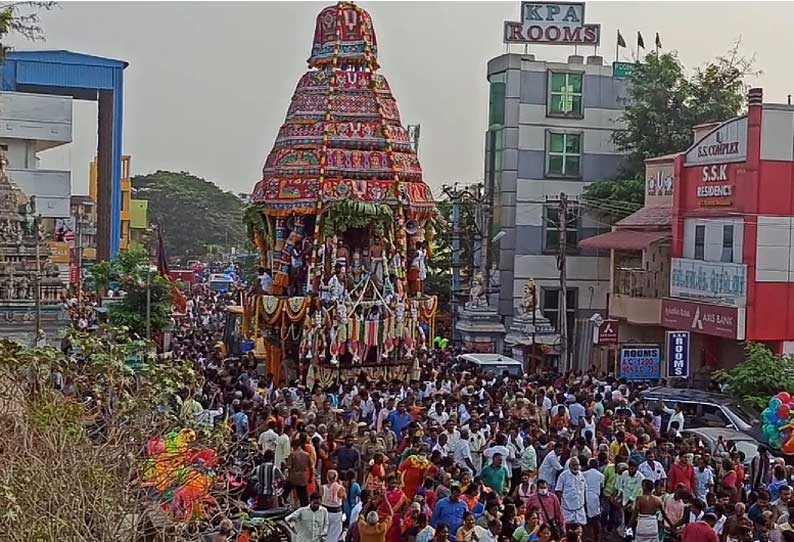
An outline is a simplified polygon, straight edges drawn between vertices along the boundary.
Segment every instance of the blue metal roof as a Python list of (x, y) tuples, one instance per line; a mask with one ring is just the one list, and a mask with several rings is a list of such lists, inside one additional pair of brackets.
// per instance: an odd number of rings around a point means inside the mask
[(41, 62), (65, 64), (119, 68), (123, 69), (129, 66), (128, 62), (109, 58), (63, 50), (35, 50), (19, 51), (15, 50), (10, 52), (6, 56), (6, 60), (16, 60), (30, 62)]
[(43, 50), (39, 51), (11, 51), (0, 67), (2, 74), (2, 90), (35, 92), (71, 95), (77, 99), (96, 99), (95, 90), (115, 90), (123, 76), (124, 69), (128, 66), (127, 62), (63, 50)]
[(124, 70), (129, 64), (123, 61), (64, 50), (35, 50), (31, 51), (10, 51), (0, 66), (0, 90), (71, 96), (76, 99), (87, 100), (98, 100), (102, 92), (112, 92), (112, 108), (113, 122), (111, 148), (112, 157), (110, 254), (114, 254), (119, 250), (121, 227), (121, 173)]

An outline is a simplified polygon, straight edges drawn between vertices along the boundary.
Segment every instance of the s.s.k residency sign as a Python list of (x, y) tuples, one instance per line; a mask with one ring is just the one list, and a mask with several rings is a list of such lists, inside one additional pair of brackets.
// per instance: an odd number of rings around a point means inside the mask
[(521, 22), (506, 21), (504, 27), (504, 43), (530, 43), (554, 45), (588, 45), (595, 46), (600, 43), (600, 24), (585, 24), (585, 3), (551, 2), (521, 2)]

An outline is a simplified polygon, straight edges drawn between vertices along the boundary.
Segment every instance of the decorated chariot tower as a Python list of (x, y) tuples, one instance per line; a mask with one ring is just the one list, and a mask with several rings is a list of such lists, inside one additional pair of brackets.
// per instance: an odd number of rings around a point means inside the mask
[(323, 9), (317, 18), (308, 71), (300, 78), (275, 143), (265, 162), (262, 179), (256, 184), (246, 216), (248, 231), (260, 251), (262, 266), (270, 270), (273, 286), (256, 287), (245, 303), (244, 334), (265, 340), (269, 368), (278, 375), (282, 366), (293, 378), (299, 368), (308, 381), (328, 381), (348, 370), (389, 374), (379, 376), (399, 377), (411, 370), (429, 341), (438, 300), (422, 292), (433, 241), (432, 221), (436, 212), (430, 189), (423, 181), (421, 168), (386, 78), (379, 71), (376, 34), (369, 13), (352, 3), (344, 2)]

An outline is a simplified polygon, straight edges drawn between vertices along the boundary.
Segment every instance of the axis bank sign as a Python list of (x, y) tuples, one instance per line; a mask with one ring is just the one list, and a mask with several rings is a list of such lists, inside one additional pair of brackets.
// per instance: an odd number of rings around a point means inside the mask
[(527, 43), (571, 45), (598, 45), (600, 41), (600, 24), (585, 24), (585, 3), (548, 2), (521, 2), (521, 22), (505, 21), (504, 26), (504, 43)]
[(693, 145), (686, 153), (685, 165), (690, 166), (714, 164), (721, 164), (746, 161), (747, 156), (747, 117), (744, 116), (725, 122), (707, 134)]
[(745, 309), (727, 306), (692, 302), (668, 298), (663, 298), (662, 303), (661, 314), (661, 322), (664, 327), (679, 330), (685, 330), (706, 335), (710, 335), (740, 340), (745, 339)]

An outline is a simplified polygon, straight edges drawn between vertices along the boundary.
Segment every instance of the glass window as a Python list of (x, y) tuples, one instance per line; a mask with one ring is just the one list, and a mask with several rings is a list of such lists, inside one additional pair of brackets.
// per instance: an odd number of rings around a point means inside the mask
[(582, 96), (583, 74), (579, 73), (557, 72), (550, 72), (550, 80), (548, 106), (548, 116), (557, 116), (582, 117)]
[[(545, 243), (544, 247), (546, 251), (555, 252), (559, 251), (560, 232), (559, 209), (558, 205), (550, 204), (545, 207), (544, 212)], [(578, 218), (579, 214), (577, 208), (569, 204), (568, 211), (568, 219), (566, 223), (566, 238), (567, 242), (566, 253), (576, 252), (579, 239), (579, 222)]]
[[(551, 324), (557, 327), (559, 322), (559, 298), (560, 288), (541, 288), (542, 300), (542, 311), (544, 316), (550, 320)], [(567, 292), (567, 308), (569, 337), (574, 334), (572, 332), (574, 328), (578, 297), (578, 290), (575, 288), (569, 288)]]
[(734, 225), (727, 225), (723, 225), (723, 236), (722, 245), (721, 262), (733, 262), (733, 249), (734, 229)]
[(547, 165), (547, 176), (580, 177), (581, 144), (581, 134), (557, 133), (549, 133), (548, 140)]
[(489, 126), (498, 125), (504, 125), (505, 107), (506, 83), (502, 82), (491, 82), (490, 85), (489, 110)]
[(705, 225), (701, 224), (695, 226), (695, 234), (694, 255), (694, 259), (700, 260), (704, 260), (705, 242)]

